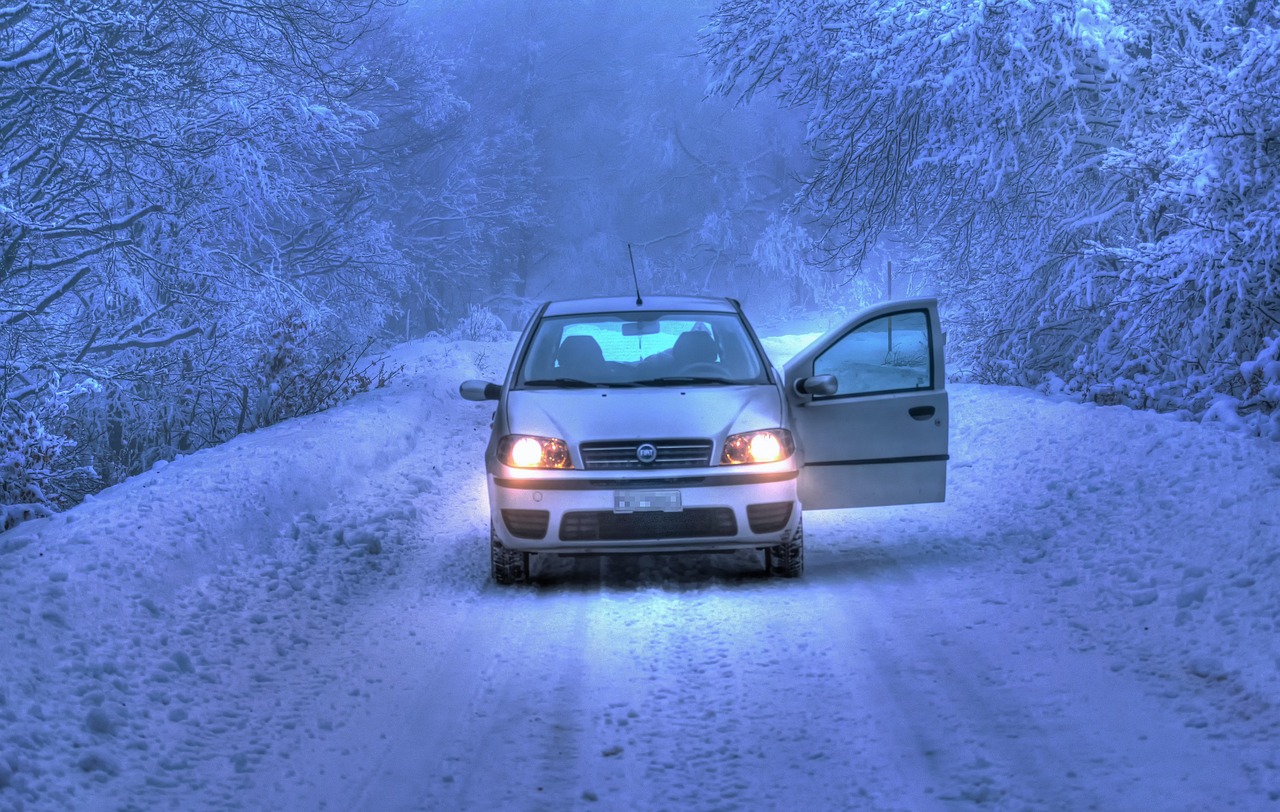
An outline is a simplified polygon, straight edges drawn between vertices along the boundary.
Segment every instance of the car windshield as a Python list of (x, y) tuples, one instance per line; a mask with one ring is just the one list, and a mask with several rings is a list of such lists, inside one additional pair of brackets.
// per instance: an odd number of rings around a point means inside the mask
[(765, 364), (737, 313), (683, 312), (648, 312), (642, 313), (603, 313), (545, 317), (539, 324), (526, 353), (516, 386), (534, 388), (617, 387), (766, 384)]

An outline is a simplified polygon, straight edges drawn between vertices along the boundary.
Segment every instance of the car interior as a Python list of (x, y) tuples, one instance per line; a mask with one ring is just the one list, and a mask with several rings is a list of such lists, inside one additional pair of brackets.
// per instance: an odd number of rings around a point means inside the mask
[(713, 337), (709, 332), (700, 330), (682, 332), (678, 337), (672, 349), (672, 357), (677, 369), (682, 369), (698, 364), (713, 364), (718, 360), (719, 350)]
[[(676, 334), (666, 333), (669, 345), (660, 339), (658, 329), (627, 332), (628, 322), (622, 322), (622, 329), (588, 321), (574, 323), (548, 324), (530, 348), (523, 378), (527, 380), (548, 380), (565, 379), (604, 383), (622, 383), (670, 377), (696, 377), (747, 382), (760, 377), (762, 371), (753, 347), (741, 332), (724, 326), (719, 329), (701, 318), (684, 321), (690, 328)], [(653, 346), (654, 341), (664, 349), (644, 352), (641, 341)]]
[(571, 335), (564, 338), (557, 350), (555, 360), (558, 376), (590, 380), (600, 379), (608, 369), (601, 347), (594, 337), (583, 335)]

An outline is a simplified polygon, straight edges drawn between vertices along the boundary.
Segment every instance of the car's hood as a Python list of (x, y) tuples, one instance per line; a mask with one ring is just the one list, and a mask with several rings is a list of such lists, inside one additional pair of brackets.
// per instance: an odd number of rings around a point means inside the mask
[(572, 444), (603, 440), (682, 438), (723, 438), (727, 433), (781, 427), (781, 402), (776, 388), (769, 385), (749, 386), (707, 386), (622, 389), (520, 390), (508, 392), (507, 419), (511, 433), (562, 438)]

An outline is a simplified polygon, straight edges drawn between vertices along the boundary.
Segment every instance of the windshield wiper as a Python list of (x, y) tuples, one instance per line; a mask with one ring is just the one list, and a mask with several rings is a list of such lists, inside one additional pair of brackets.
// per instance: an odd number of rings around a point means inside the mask
[(614, 382), (602, 381), (591, 381), (575, 378), (562, 377), (550, 379), (534, 379), (524, 381), (522, 385), (536, 387), (540, 386), (566, 388), (606, 388), (651, 387), (697, 385), (740, 385), (741, 381), (718, 377), (694, 376), (666, 376), (644, 380)]
[(601, 382), (589, 381), (576, 378), (561, 377), (552, 379), (541, 379), (527, 380), (523, 382), (523, 386), (552, 386), (564, 388), (589, 388), (606, 387), (611, 384)]
[(632, 382), (638, 386), (672, 386), (705, 384), (734, 385), (742, 382), (721, 377), (694, 376), (666, 376)]

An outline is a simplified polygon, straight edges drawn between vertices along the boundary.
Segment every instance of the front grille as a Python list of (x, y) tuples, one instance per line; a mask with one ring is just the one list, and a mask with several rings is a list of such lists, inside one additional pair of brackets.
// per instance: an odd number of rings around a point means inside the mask
[(565, 541), (602, 541), (733, 536), (737, 534), (737, 524), (732, 508), (693, 508), (677, 512), (642, 512), (619, 514), (608, 511), (586, 511), (565, 513), (560, 528), (560, 540)]
[(541, 510), (503, 509), (500, 513), (509, 533), (517, 538), (532, 539), (541, 539), (545, 537), (548, 529), (549, 521), (549, 511)]
[[(664, 440), (636, 440), (581, 443), (580, 449), (585, 469), (640, 469), (694, 467), (705, 467), (710, 465), (712, 446), (711, 440), (685, 439), (668, 439)], [(637, 458), (637, 448), (644, 443), (652, 444), (657, 450), (657, 457), (652, 463), (644, 464)]]
[(751, 531), (756, 534), (777, 532), (781, 530), (787, 525), (792, 514), (793, 502), (766, 503), (747, 506), (747, 515)]
[(665, 489), (701, 486), (708, 478), (701, 476), (686, 476), (684, 477), (655, 477), (616, 479), (595, 479), (587, 480), (592, 488), (609, 489), (663, 488)]

